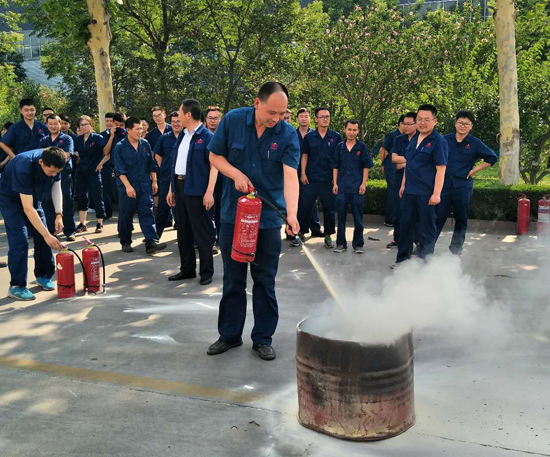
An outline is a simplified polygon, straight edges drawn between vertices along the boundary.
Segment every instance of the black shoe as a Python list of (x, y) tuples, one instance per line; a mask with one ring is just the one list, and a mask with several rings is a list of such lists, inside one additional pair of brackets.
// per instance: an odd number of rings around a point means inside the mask
[(394, 223), (386, 222), (384, 222), (384, 226), (389, 227), (394, 227)]
[(126, 244), (122, 245), (122, 251), (128, 253), (134, 252), (133, 248), (132, 248), (131, 244)]
[(313, 232), (312, 230), (311, 235), (312, 238), (321, 237), (325, 237), (324, 233), (321, 231), (317, 232)]
[(167, 243), (159, 243), (156, 241), (152, 241), (147, 245), (146, 249), (146, 253), (149, 254), (153, 254), (159, 251), (163, 250), (167, 247)]
[(213, 255), (217, 255), (219, 252), (219, 247), (215, 245), (213, 245), (212, 249), (212, 253)]
[(398, 247), (398, 243), (395, 241), (393, 241), (388, 244), (385, 246), (389, 249), (393, 248), (397, 248)]
[(196, 273), (194, 270), (192, 273), (188, 273), (186, 274), (180, 271), (180, 272), (174, 275), (168, 277), (168, 281), (177, 281), (187, 279), (192, 279), (196, 278)]
[(264, 360), (273, 360), (276, 358), (276, 354), (274, 350), (271, 345), (253, 343), (253, 350), (257, 351), (258, 352), (260, 357)]
[(0, 262), (0, 268), (5, 268), (7, 267), (7, 263), (5, 262)]
[(209, 346), (207, 353), (209, 355), (215, 355), (223, 353), (227, 351), (232, 348), (239, 347), (237, 346), (242, 346), (243, 343), (242, 338), (234, 342), (229, 342), (220, 338), (216, 342)]
[(207, 285), (212, 283), (212, 277), (207, 278), (203, 279), (201, 277), (200, 281), (200, 285)]

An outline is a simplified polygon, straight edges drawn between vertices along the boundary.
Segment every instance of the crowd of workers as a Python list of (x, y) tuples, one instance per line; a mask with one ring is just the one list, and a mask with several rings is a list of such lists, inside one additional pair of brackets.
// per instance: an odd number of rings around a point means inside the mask
[[(177, 111), (170, 113), (170, 124), (161, 106), (151, 108), (155, 127), (149, 131), (148, 120), (116, 113), (105, 114), (106, 131), (95, 134), (91, 117), (84, 115), (77, 119), (76, 134), (72, 133), (70, 119), (47, 108), (42, 111), (43, 123), (35, 119), (36, 109), (33, 100), (20, 100), (21, 120), (7, 128), (0, 141), (4, 157), (0, 157), (0, 205), (9, 243), (8, 262), (11, 278), (8, 296), (22, 301), (36, 298), (27, 287), (28, 236), (34, 240), (36, 282), (45, 290), (53, 290), (55, 268), (52, 250), (62, 250), (61, 232), (69, 242), (88, 230), (87, 213), (90, 206), (96, 214), (96, 233), (103, 232), (103, 224), (113, 216), (113, 201), (118, 200), (118, 234), (122, 252), (132, 252), (133, 217), (137, 213), (148, 255), (167, 248), (160, 240), (165, 228), (175, 223), (180, 259), (180, 271), (167, 279), (174, 281), (196, 278), (196, 249), (198, 253), (200, 285), (211, 284), (214, 271), (213, 255), (221, 248), (224, 273), (218, 323), (219, 339), (209, 347), (208, 354), (215, 355), (241, 345), (246, 312), (246, 281), (248, 265), (232, 260), (231, 254), (237, 199), (252, 187), (287, 216), (286, 234), (292, 246), (300, 246), (309, 232), (314, 237), (324, 237), (324, 246), (340, 254), (348, 248), (345, 233), (347, 212), (351, 209), (355, 227), (352, 243), (353, 252), (363, 254), (363, 203), (372, 157), (365, 143), (359, 140), (359, 122), (351, 118), (343, 126), (344, 138), (330, 127), (330, 109), (321, 106), (314, 110), (315, 129), (310, 128), (311, 114), (306, 107), (296, 112), (297, 128), (292, 127), (286, 87), (273, 81), (262, 86), (252, 107), (233, 110), (223, 116), (218, 107), (209, 107), (203, 112), (197, 100), (185, 99)], [(394, 239), (387, 248), (398, 247), (395, 266), (415, 255), (422, 259), (432, 254), (451, 207), (456, 221), (450, 251), (460, 256), (464, 242), (474, 174), (496, 162), (498, 157), (481, 141), (470, 134), (474, 121), (473, 113), (461, 110), (456, 116), (456, 131), (444, 136), (436, 131), (437, 109), (426, 104), (400, 117), (397, 129), (386, 135), (380, 152), (388, 189), (386, 224), (394, 227)], [(252, 333), (253, 347), (265, 361), (276, 358), (271, 344), (279, 316), (274, 284), (281, 250), (281, 227), (283, 222), (278, 212), (266, 205), (262, 209), (255, 262), (251, 263), (255, 324)], [(323, 207), (323, 229), (318, 213), (318, 199)], [(76, 200), (79, 222), (77, 226), (73, 204)], [(332, 236), (336, 231), (336, 212), (339, 218), (335, 245)]]

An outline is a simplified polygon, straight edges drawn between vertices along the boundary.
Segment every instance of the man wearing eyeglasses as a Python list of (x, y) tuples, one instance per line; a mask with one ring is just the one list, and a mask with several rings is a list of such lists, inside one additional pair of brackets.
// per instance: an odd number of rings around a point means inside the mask
[[(219, 237), (221, 225), (221, 202), (223, 191), (223, 175), (219, 172), (214, 190), (214, 206), (208, 210), (209, 216), (212, 222), (211, 235), (213, 242), (213, 246), (212, 250), (213, 254), (219, 254)], [(205, 113), (206, 127), (210, 132), (215, 133), (222, 117), (222, 112), (218, 106), (209, 106)]]
[(393, 268), (402, 262), (409, 259), (412, 255), (415, 225), (418, 227), (416, 235), (419, 239), (418, 257), (424, 259), (429, 255), (433, 254), (437, 235), (435, 206), (440, 203), (448, 155), (448, 144), (442, 135), (434, 129), (437, 122), (437, 110), (435, 106), (428, 104), (423, 104), (418, 108), (416, 120), (417, 132), (412, 138), (405, 152), (406, 167), (399, 195), (401, 199), (400, 212), (400, 230), (396, 263)]
[(337, 132), (329, 129), (330, 119), (330, 113), (327, 107), (320, 107), (315, 110), (315, 120), (317, 124), (317, 129), (307, 134), (301, 143), (301, 175), (300, 179), (303, 185), (300, 193), (298, 219), (301, 230), (299, 236), (303, 243), (305, 239), (304, 234), (309, 232), (312, 212), (317, 199), (321, 199), (324, 215), (324, 224), (325, 246), (328, 250), (335, 247), (330, 236), (335, 233), (335, 196), (333, 192), (333, 172), (332, 163), (337, 146), (342, 140), (341, 135)]
[[(478, 172), (495, 164), (498, 159), (495, 153), (480, 140), (470, 134), (474, 121), (474, 114), (470, 111), (459, 111), (456, 116), (455, 132), (444, 136), (449, 146), (449, 156), (441, 198), (441, 202), (436, 208), (437, 220), (436, 218), (437, 236), (438, 238), (446, 222), (449, 212), (452, 206), (455, 223), (452, 239), (449, 248), (452, 254), (460, 256), (462, 252), (466, 234), (471, 197), (473, 193), (473, 178)], [(474, 165), (480, 160), (484, 160), (478, 166)]]

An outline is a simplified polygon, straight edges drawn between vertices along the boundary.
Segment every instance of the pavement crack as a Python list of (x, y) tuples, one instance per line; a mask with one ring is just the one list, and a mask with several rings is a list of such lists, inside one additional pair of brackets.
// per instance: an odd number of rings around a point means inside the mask
[(316, 434), (312, 441), (307, 446), (304, 450), (304, 451), (301, 456), (302, 457), (307, 457), (309, 450), (314, 443), (317, 438), (319, 435), (319, 433), (316, 433)]
[(523, 450), (521, 449), (511, 448), (502, 446), (498, 446), (489, 444), (450, 438), (442, 436), (424, 433), (416, 433), (419, 435), (438, 438), (443, 440), (461, 443), (466, 444), (471, 444), (490, 448), (499, 449), (507, 451), (518, 452), (523, 453), (529, 455), (541, 456), (546, 457), (550, 457), (550, 454)]

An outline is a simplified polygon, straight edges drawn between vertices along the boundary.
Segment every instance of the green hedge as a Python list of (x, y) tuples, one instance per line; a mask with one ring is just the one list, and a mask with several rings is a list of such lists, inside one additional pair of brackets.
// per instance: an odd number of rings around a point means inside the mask
[[(550, 185), (529, 185), (505, 186), (490, 180), (481, 179), (474, 182), (474, 191), (471, 204), (470, 218), (475, 219), (488, 220), (517, 221), (517, 202), (519, 194), (526, 194), (531, 201), (531, 213), (533, 222), (537, 219), (538, 200), (545, 195), (550, 194)], [(364, 214), (373, 214), (384, 215), (386, 202), (386, 181), (377, 179), (368, 180), (365, 197)]]

